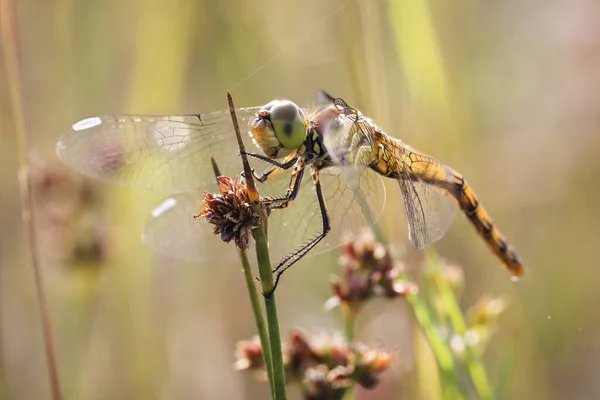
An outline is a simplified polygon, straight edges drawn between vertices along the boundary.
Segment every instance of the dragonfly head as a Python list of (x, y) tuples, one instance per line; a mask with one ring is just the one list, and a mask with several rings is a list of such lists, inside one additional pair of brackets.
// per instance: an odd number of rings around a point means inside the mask
[(293, 102), (286, 100), (274, 100), (263, 107), (252, 122), (250, 126), (250, 134), (255, 144), (269, 157), (275, 159), (286, 157), (301, 146), (305, 139), (308, 120), (300, 108)]

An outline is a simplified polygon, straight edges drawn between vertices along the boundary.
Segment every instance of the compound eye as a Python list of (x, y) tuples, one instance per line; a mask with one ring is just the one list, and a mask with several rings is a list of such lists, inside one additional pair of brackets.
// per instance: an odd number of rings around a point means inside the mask
[(295, 103), (287, 100), (283, 100), (271, 106), (270, 113), (270, 118), (273, 128), (275, 134), (282, 146), (288, 149), (296, 149), (300, 147), (305, 140), (306, 130), (303, 113)]

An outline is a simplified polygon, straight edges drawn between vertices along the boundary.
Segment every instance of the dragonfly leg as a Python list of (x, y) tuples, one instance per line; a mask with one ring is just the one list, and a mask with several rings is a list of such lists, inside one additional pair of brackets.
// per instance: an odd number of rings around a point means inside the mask
[(242, 154), (255, 158), (268, 163), (275, 166), (259, 175), (253, 172), (254, 178), (261, 182), (261, 183), (267, 180), (271, 176), (280, 170), (287, 170), (296, 164), (298, 159), (299, 158), (295, 157), (283, 163), (277, 161), (263, 155), (254, 153), (243, 152)]
[(276, 275), (273, 288), (268, 292), (263, 294), (264, 298), (269, 298), (274, 292), (277, 287), (283, 273), (303, 257), (312, 249), (331, 231), (330, 218), (325, 200), (323, 194), (320, 181), (319, 170), (313, 165), (311, 169), (312, 181), (315, 186), (319, 207), (321, 212), (322, 226), (321, 233), (307, 243), (284, 258), (273, 271)]
[(269, 199), (263, 199), (262, 202), (271, 205), (271, 209), (279, 209), (286, 208), (296, 197), (298, 193), (299, 189), (303, 176), (305, 168), (305, 158), (299, 158), (296, 163), (293, 171), (291, 175), (290, 182), (285, 196), (284, 197)]

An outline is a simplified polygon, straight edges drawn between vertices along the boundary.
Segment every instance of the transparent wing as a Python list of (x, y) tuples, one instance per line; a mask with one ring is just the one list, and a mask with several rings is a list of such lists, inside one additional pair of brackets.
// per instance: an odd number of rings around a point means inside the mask
[(426, 244), (439, 240), (449, 228), (456, 212), (456, 207), (450, 198), (446, 196), (443, 189), (426, 183), (422, 178), (436, 175), (437, 168), (444, 168), (443, 163), (415, 152), (400, 141), (385, 136), (376, 143), (375, 132), (383, 132), (374, 122), (359, 111), (349, 106), (342, 99), (334, 99), (333, 102), (339, 113), (326, 124), (324, 139), (328, 152), (336, 163), (345, 165), (362, 166), (370, 166), (378, 146), (384, 146), (388, 170), (399, 176), (398, 182), (401, 189), (407, 215), (409, 239), (415, 248), (423, 248)]
[(445, 189), (449, 183), (446, 174), (447, 166), (438, 160), (420, 153), (397, 140), (392, 143), (387, 143), (383, 145), (388, 152), (395, 155), (391, 161), (399, 176), (398, 182), (401, 190), (407, 215), (409, 238), (414, 247), (418, 249), (422, 248), (427, 244), (439, 240), (447, 231), (452, 222), (458, 208), (453, 198), (449, 197)]
[[(373, 225), (379, 218), (383, 210), (386, 200), (385, 187), (380, 176), (372, 171), (365, 169), (361, 169), (338, 167), (330, 167), (320, 172), (320, 179), (331, 222), (331, 230), (315, 249), (308, 253), (309, 256), (319, 254), (333, 249), (354, 238), (365, 227)], [(286, 209), (273, 211), (268, 223), (268, 232), (271, 247), (280, 240), (278, 252), (284, 257), (322, 232), (322, 219), (315, 191), (309, 174), (306, 175), (299, 196)]]
[(237, 252), (233, 251), (233, 244), (225, 243), (212, 233), (213, 226), (207, 223), (202, 219), (194, 220), (192, 216), (197, 215), (201, 208), (199, 201), (202, 197), (202, 193), (194, 192), (176, 194), (166, 199), (158, 205), (152, 211), (142, 235), (142, 240), (146, 245), (162, 255), (172, 258), (188, 261), (235, 261), (237, 257)]
[[(144, 243), (159, 253), (169, 257), (193, 261), (235, 261), (238, 257), (231, 244), (226, 244), (212, 233), (212, 226), (203, 220), (193, 221), (193, 217), (200, 209), (201, 193), (182, 193), (166, 199), (153, 210), (143, 234)], [(341, 245), (344, 239), (349, 240), (364, 227), (374, 223), (381, 214), (385, 201), (385, 188), (380, 177), (369, 171), (359, 175), (348, 175), (340, 167), (323, 171), (321, 180), (332, 221), (332, 231), (308, 256), (319, 254)], [(269, 246), (273, 263), (277, 262), (320, 232), (321, 226), (321, 217), (311, 180), (305, 177), (297, 198), (285, 209), (273, 211), (268, 221)], [(275, 177), (269, 187), (259, 186), (262, 195), (272, 195), (284, 193), (288, 184), (289, 174), (282, 174)], [(217, 189), (214, 181), (210, 187)], [(354, 180), (347, 178), (355, 176)]]
[(404, 202), (408, 224), (409, 239), (413, 246), (418, 249), (424, 248), (427, 244), (438, 240), (445, 234), (452, 222), (456, 211), (456, 207), (448, 197), (441, 191), (436, 188), (425, 183), (419, 179), (414, 180), (406, 179), (398, 179)]
[[(241, 170), (241, 165), (238, 160), (238, 148), (229, 112), (223, 111), (196, 115), (172, 116), (155, 116), (127, 115), (91, 117), (75, 123), (72, 128), (61, 137), (57, 145), (57, 154), (64, 162), (77, 171), (93, 178), (106, 182), (137, 188), (145, 188), (171, 192), (179, 192), (208, 187), (214, 180), (209, 157), (214, 156), (223, 167), (223, 173), (235, 177)], [(247, 133), (247, 126), (260, 107), (238, 109), (237, 114), (244, 139), (251, 152), (256, 150)]]

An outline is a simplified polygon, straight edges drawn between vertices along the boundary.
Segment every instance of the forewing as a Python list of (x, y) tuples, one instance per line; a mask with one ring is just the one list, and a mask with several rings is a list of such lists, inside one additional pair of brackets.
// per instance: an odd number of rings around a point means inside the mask
[[(71, 129), (61, 137), (57, 145), (57, 154), (63, 161), (77, 171), (93, 178), (106, 182), (137, 188), (146, 188), (169, 192), (179, 192), (211, 187), (214, 177), (209, 158), (213, 155), (223, 168), (223, 174), (236, 176), (241, 170), (238, 154), (238, 148), (229, 112), (224, 111), (195, 115), (173, 116), (144, 116), (128, 115), (91, 117), (75, 123)], [(256, 150), (248, 135), (248, 125), (260, 107), (237, 109), (242, 135), (251, 152)]]

